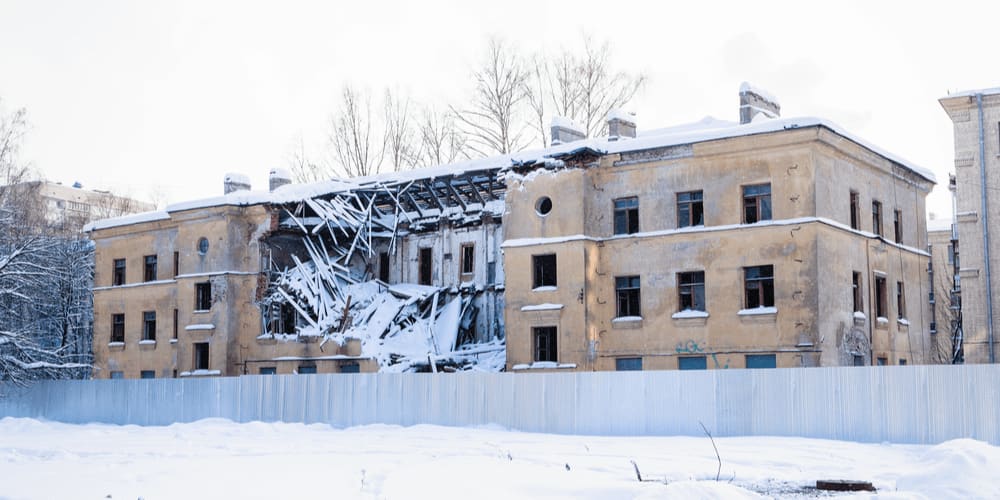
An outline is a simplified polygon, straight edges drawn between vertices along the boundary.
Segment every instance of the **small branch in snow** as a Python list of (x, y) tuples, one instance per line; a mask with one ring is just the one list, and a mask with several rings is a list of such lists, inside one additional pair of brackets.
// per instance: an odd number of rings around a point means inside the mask
[(721, 458), (713, 438), (711, 434), (707, 429), (703, 423), (699, 420), (699, 424), (702, 428), (704, 432), (710, 439), (714, 450), (717, 457), (718, 465), (717, 474), (715, 479), (718, 483), (721, 473)]

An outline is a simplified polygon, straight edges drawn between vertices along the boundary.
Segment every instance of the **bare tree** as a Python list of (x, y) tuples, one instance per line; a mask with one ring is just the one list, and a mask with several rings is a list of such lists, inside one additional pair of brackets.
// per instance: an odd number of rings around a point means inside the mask
[(480, 156), (488, 156), (492, 154), (506, 154), (523, 149), (526, 145), (524, 113), (528, 94), (526, 83), (529, 75), (521, 56), (511, 46), (499, 39), (492, 39), (488, 44), (486, 56), (482, 64), (473, 74), (474, 87), (471, 101), (465, 109), (451, 109), (469, 139), (468, 148)]
[(360, 92), (349, 85), (342, 89), (341, 108), (332, 119), (329, 143), (333, 151), (333, 156), (341, 172), (348, 177), (365, 176), (378, 173), (383, 163), (386, 146), (385, 135), (378, 129), (377, 124), (373, 121), (371, 99), (367, 92)]
[(419, 153), (410, 111), (410, 100), (408, 96), (396, 96), (391, 90), (387, 89), (384, 95), (384, 103), (385, 156), (394, 172), (412, 168), (415, 164)]
[(296, 146), (289, 155), (288, 160), (288, 165), (295, 182), (305, 183), (321, 181), (333, 177), (333, 172), (327, 167), (311, 159), (307, 154), (304, 139), (299, 135)]
[(646, 76), (613, 71), (610, 66), (610, 46), (608, 42), (597, 44), (589, 37), (584, 37), (584, 55), (579, 62), (579, 87), (578, 106), (573, 118), (584, 127), (588, 136), (603, 133), (606, 126), (605, 119), (611, 110), (623, 106), (631, 100), (646, 81)]
[(457, 126), (454, 116), (449, 112), (442, 112), (428, 107), (423, 113), (419, 126), (420, 143), (418, 164), (423, 165), (438, 165), (451, 163), (460, 159), (467, 158), (465, 138)]
[(549, 94), (547, 86), (548, 75), (551, 71), (545, 58), (535, 56), (530, 62), (526, 83), (527, 101), (532, 113), (532, 124), (538, 132), (542, 148), (549, 144), (549, 134), (548, 125), (545, 121), (546, 115), (546, 103)]

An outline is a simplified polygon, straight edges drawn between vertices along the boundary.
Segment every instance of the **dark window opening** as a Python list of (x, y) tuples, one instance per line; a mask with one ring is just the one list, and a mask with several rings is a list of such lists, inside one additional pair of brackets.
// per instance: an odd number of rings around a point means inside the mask
[(360, 367), (359, 363), (344, 363), (340, 365), (340, 373), (360, 373)]
[(678, 228), (703, 225), (703, 191), (694, 191), (692, 192), (677, 193)]
[(859, 355), (853, 355), (853, 366), (865, 366), (865, 360), (863, 356)]
[(111, 371), (110, 374), (110, 378), (113, 379), (123, 379), (124, 377), (123, 371)]
[(206, 341), (201, 343), (194, 343), (194, 368), (197, 370), (209, 370), (209, 345)]
[(556, 339), (557, 329), (553, 326), (548, 327), (536, 327), (532, 329), (534, 361), (539, 362), (557, 362), (557, 337)]
[(271, 366), (269, 367), (259, 367), (258, 372), (259, 374), (264, 375), (272, 375), (276, 374), (276, 367)]
[(124, 342), (125, 320), (125, 314), (112, 314), (112, 328), (110, 342)]
[(642, 357), (635, 357), (633, 358), (616, 358), (616, 371), (642, 371)]
[(174, 309), (173, 312), (172, 338), (177, 340), (179, 331), (179, 313), (178, 309)]
[(877, 366), (884, 366), (888, 365), (888, 359), (885, 357), (878, 357), (877, 360)]
[(688, 310), (701, 311), (706, 311), (705, 302), (705, 282), (703, 270), (696, 272), (688, 272), (678, 273), (679, 307), (680, 311)]
[(901, 358), (898, 360), (898, 364), (901, 366), (907, 365), (907, 360), (903, 358)]
[(750, 224), (771, 219), (772, 215), (771, 196), (771, 184), (743, 186), (744, 223)]
[(873, 199), (872, 204), (872, 216), (873, 220), (872, 225), (872, 232), (877, 235), (882, 236), (882, 203)]
[(157, 256), (155, 255), (144, 256), (144, 281), (148, 282), (151, 281), (155, 281), (157, 278)]
[(149, 340), (156, 341), (156, 313), (153, 311), (143, 312), (143, 336), (142, 340)]
[(902, 224), (902, 212), (899, 210), (894, 210), (894, 241), (897, 243), (903, 243)]
[(533, 288), (546, 287), (557, 287), (557, 263), (555, 254), (548, 254), (546, 255), (538, 255), (532, 256), (533, 268)]
[(639, 210), (637, 197), (631, 197), (615, 200), (614, 203), (614, 234), (632, 234), (639, 232)]
[(856, 230), (860, 229), (860, 211), (859, 194), (854, 191), (850, 191), (850, 227)]
[(298, 374), (317, 374), (317, 368), (314, 364), (312, 365), (300, 365), (297, 370)]
[(861, 272), (852, 272), (852, 284), (853, 306), (853, 311), (858, 312), (863, 312), (863, 303), (861, 283)]
[(616, 289), (617, 317), (636, 317), (641, 316), (640, 299), (640, 276), (628, 276), (615, 278)]
[(419, 284), (424, 285), (431, 285), (432, 281), (432, 266), (433, 262), (432, 253), (432, 248), (419, 248)]
[(678, 369), (683, 370), (707, 370), (707, 360), (705, 356), (685, 356), (683, 357), (678, 357)]
[(767, 354), (763, 355), (746, 355), (746, 368), (751, 369), (759, 369), (776, 368), (776, 355), (772, 354)]
[(379, 257), (379, 280), (387, 284), (389, 280), (389, 267), (390, 269), (389, 252), (380, 252)]
[(744, 268), (745, 278), (745, 307), (749, 309), (761, 307), (772, 307), (775, 305), (774, 298), (774, 269), (773, 265), (749, 267)]
[(155, 377), (155, 371), (151, 370), (142, 370), (140, 373), (140, 378), (143, 379), (154, 379)]
[(173, 252), (173, 276), (175, 277), (179, 275), (179, 252), (174, 251), (176, 252)]
[(460, 266), (461, 274), (466, 275), (470, 275), (474, 273), (474, 263), (475, 249), (474, 244), (464, 244), (461, 248), (461, 257)]
[(113, 275), (112, 286), (120, 286), (125, 284), (126, 266), (126, 259), (114, 259)]
[(875, 276), (875, 314), (877, 318), (887, 318), (887, 296), (886, 281), (885, 277)]
[(903, 282), (897, 282), (896, 298), (897, 306), (897, 318), (904, 319), (906, 315), (905, 306), (905, 297), (904, 286)]
[(195, 283), (196, 293), (196, 299), (195, 310), (206, 311), (211, 309), (212, 303), (211, 282)]

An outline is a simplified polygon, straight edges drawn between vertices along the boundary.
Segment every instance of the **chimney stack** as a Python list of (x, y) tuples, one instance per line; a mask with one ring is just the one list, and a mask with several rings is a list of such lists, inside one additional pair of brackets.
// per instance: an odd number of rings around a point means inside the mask
[(224, 194), (229, 194), (238, 191), (249, 191), (251, 188), (251, 183), (248, 176), (238, 173), (226, 173), (224, 180)]
[(275, 167), (270, 170), (269, 175), (269, 191), (273, 192), (276, 188), (292, 183), (292, 177), (290, 172), (283, 168)]
[(578, 125), (570, 119), (560, 116), (556, 116), (552, 118), (550, 126), (551, 134), (551, 145), (554, 146), (581, 140), (586, 138), (586, 132)]
[(609, 140), (614, 141), (623, 138), (636, 138), (636, 126), (635, 115), (616, 108), (609, 113), (607, 118), (608, 132)]
[(778, 118), (780, 115), (780, 105), (775, 97), (765, 91), (755, 87), (747, 82), (743, 82), (740, 87), (740, 107), (739, 111), (740, 115), (740, 124), (747, 124), (752, 122), (756, 115), (762, 114), (768, 118)]

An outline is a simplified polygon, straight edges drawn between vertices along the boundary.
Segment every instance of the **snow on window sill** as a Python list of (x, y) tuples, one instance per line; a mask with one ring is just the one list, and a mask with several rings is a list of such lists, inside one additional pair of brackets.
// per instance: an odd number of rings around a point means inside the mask
[(556, 369), (573, 369), (577, 368), (577, 364), (573, 363), (561, 363), (546, 361), (540, 361), (538, 362), (534, 362), (530, 364), (518, 364), (512, 366), (512, 370), (516, 371), (529, 370)]
[(769, 315), (773, 315), (777, 314), (777, 308), (772, 306), (768, 307), (761, 306), (761, 307), (745, 309), (740, 310), (737, 314), (741, 316), (750, 316)]
[(876, 327), (881, 328), (887, 328), (889, 322), (888, 318), (884, 317), (877, 317), (876, 320)]
[(612, 328), (619, 329), (637, 329), (643, 327), (643, 318), (640, 316), (624, 316), (622, 317), (617, 317), (612, 319)]
[(532, 289), (532, 292), (542, 292), (557, 291), (557, 287), (555, 286), (541, 286)]
[(520, 310), (523, 312), (536, 311), (545, 311), (560, 310), (564, 308), (563, 304), (542, 303), (544, 304), (530, 305), (522, 306)]
[(672, 315), (672, 319), (687, 319), (708, 318), (710, 314), (705, 311), (688, 309), (677, 312)]
[(192, 313), (209, 313), (210, 311), (210, 309), (195, 309), (197, 310), (193, 310)]
[(862, 320), (866, 320), (867, 318), (865, 314), (863, 312), (859, 311), (855, 311), (852, 316), (856, 319)]
[(173, 338), (169, 340), (170, 344), (176, 344), (178, 343), (178, 339), (174, 338)]
[(186, 331), (209, 330), (215, 330), (215, 324), (193, 324), (185, 327)]
[(154, 345), (156, 344), (156, 340), (150, 339), (144, 339), (146, 340), (141, 340), (139, 341), (139, 345)]
[(198, 370), (181, 372), (179, 375), (181, 377), (188, 377), (211, 376), (217, 376), (221, 375), (221, 370), (210, 370), (200, 369)]
[(908, 326), (910, 325), (909, 321), (905, 318), (897, 318), (897, 323), (900, 325), (904, 326)]
[(115, 341), (117, 342), (110, 342), (109, 341), (108, 346), (110, 350), (124, 350), (125, 346), (125, 342), (121, 342)]

